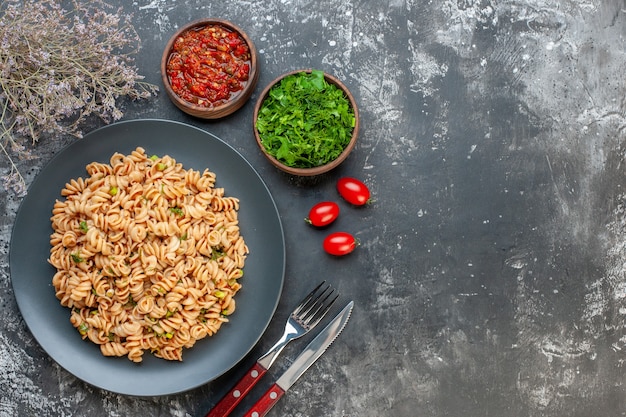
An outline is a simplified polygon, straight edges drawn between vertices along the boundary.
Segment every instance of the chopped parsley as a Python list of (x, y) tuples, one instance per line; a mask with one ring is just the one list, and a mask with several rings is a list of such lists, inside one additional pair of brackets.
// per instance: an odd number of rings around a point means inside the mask
[(212, 247), (212, 251), (210, 259), (213, 260), (217, 260), (225, 255), (225, 254), (222, 249), (223, 248)]
[(171, 207), (170, 206), (169, 211), (178, 216), (183, 216), (184, 214), (183, 209), (182, 209), (178, 207)]
[(81, 257), (79, 252), (75, 253), (73, 253), (70, 255), (72, 259), (75, 263), (79, 263), (84, 262), (84, 259)]
[(287, 76), (271, 88), (259, 111), (256, 126), (261, 141), (267, 152), (286, 165), (299, 168), (308, 168), (324, 165), (337, 158), (349, 143), (356, 123), (355, 114), (348, 99), (340, 88), (327, 82), (322, 71), (314, 70), (309, 73), (301, 72)]
[(85, 335), (88, 331), (89, 330), (89, 326), (84, 322), (80, 322), (82, 323), (78, 326), (78, 330), (81, 335)]

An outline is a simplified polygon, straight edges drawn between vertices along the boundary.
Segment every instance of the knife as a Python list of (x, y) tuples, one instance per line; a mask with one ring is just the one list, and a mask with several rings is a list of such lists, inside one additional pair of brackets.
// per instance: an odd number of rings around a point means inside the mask
[(285, 393), (298, 379), (327, 349), (341, 332), (345, 326), (351, 314), (354, 302), (350, 301), (343, 309), (307, 346), (304, 350), (284, 373), (249, 410), (243, 417), (264, 417), (269, 411)]

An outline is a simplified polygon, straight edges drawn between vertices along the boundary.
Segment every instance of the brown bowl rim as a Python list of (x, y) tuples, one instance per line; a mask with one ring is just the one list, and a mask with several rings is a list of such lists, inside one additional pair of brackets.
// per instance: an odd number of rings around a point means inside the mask
[(347, 87), (336, 77), (323, 70), (325, 79), (330, 83), (334, 84), (342, 90), (347, 97), (354, 111), (355, 117), (355, 124), (350, 141), (339, 156), (329, 163), (315, 167), (309, 168), (300, 168), (287, 166), (268, 153), (261, 141), (257, 128), (257, 121), (258, 113), (262, 104), (272, 87), (288, 76), (304, 72), (311, 73), (314, 69), (309, 68), (305, 69), (300, 69), (287, 72), (277, 77), (266, 86), (259, 96), (256, 102), (253, 113), (253, 127), (255, 139), (262, 152), (271, 164), (283, 171), (293, 175), (302, 176), (316, 176), (330, 171), (342, 163), (348, 156), (355, 146), (358, 137), (360, 120), (358, 107), (353, 95)]
[[(225, 19), (213, 18), (203, 18), (191, 22), (183, 26), (174, 33), (168, 41), (164, 49), (160, 65), (162, 82), (166, 92), (169, 97), (178, 108), (184, 112), (193, 116), (208, 119), (215, 119), (224, 117), (231, 114), (243, 106), (251, 96), (256, 86), (259, 76), (258, 59), (256, 47), (249, 36), (237, 25)], [(218, 106), (208, 108), (191, 103), (183, 99), (176, 94), (171, 87), (167, 74), (166, 68), (168, 59), (171, 53), (172, 47), (175, 41), (181, 34), (190, 29), (208, 25), (220, 25), (238, 33), (244, 40), (247, 44), (250, 50), (250, 74), (248, 82), (246, 86), (239, 94), (229, 101)]]

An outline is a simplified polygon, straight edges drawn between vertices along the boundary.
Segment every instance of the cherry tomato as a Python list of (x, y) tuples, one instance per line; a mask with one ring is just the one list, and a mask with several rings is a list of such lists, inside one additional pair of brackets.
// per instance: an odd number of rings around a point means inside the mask
[(350, 233), (344, 232), (335, 232), (330, 234), (324, 239), (323, 243), (323, 247), (325, 251), (329, 254), (337, 256), (341, 256), (346, 255), (352, 252), (359, 244), (358, 240), (353, 237)]
[(340, 212), (339, 206), (334, 202), (329, 201), (325, 201), (317, 204), (312, 207), (309, 212), (308, 218), (305, 219), (306, 222), (314, 226), (319, 227), (324, 227), (332, 223), (338, 216)]
[(358, 179), (350, 177), (343, 177), (338, 180), (337, 185), (337, 189), (339, 193), (345, 200), (354, 205), (361, 206), (370, 202), (370, 191), (366, 185)]

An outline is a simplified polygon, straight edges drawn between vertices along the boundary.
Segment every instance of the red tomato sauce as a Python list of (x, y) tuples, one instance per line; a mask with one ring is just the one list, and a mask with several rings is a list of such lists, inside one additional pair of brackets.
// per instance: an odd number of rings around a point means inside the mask
[(219, 25), (208, 25), (186, 31), (176, 38), (167, 62), (167, 75), (173, 91), (180, 97), (188, 102), (209, 108), (223, 104), (233, 97), (245, 87), (249, 79), (251, 55), (249, 47), (244, 39), (239, 34)]

